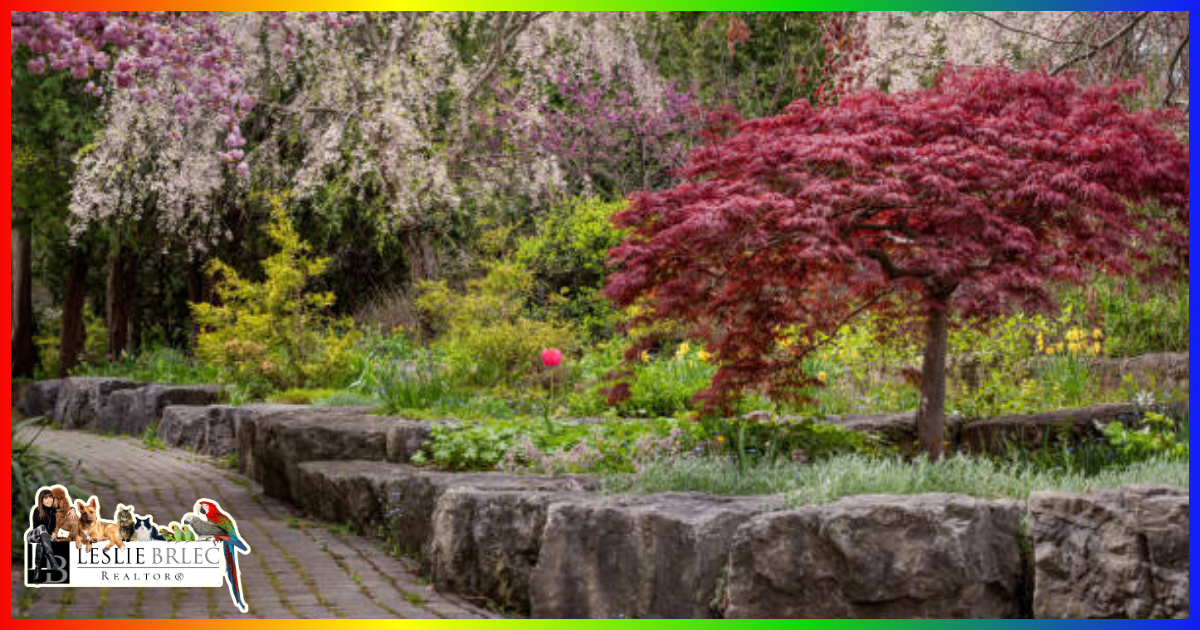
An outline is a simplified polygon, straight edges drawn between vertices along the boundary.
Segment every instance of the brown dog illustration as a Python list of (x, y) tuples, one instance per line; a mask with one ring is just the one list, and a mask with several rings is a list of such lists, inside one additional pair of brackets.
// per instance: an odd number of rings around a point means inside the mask
[(97, 497), (93, 496), (87, 505), (80, 501), (76, 501), (76, 506), (79, 512), (79, 523), (78, 532), (75, 538), (75, 545), (77, 549), (82, 545), (86, 545), (87, 551), (90, 552), (92, 544), (108, 540), (109, 544), (105, 546), (106, 550), (115, 545), (121, 548), (125, 546), (120, 534), (119, 525), (111, 521), (104, 521), (99, 518)]
[[(56, 513), (56, 532), (51, 532), (52, 540), (57, 541), (70, 541), (75, 539), (78, 527), (78, 515), (71, 502), (66, 490), (61, 485), (51, 489)], [(67, 536), (58, 536), (59, 530), (67, 531)]]

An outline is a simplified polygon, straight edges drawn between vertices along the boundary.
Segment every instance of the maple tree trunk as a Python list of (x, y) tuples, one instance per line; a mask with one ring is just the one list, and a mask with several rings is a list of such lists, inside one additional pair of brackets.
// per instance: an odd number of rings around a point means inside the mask
[(13, 377), (33, 375), (36, 359), (33, 335), (32, 280), (32, 261), (31, 257), (32, 241), (28, 228), (14, 230), (12, 244), (12, 286), (11, 373)]
[(943, 433), (945, 418), (947, 333), (948, 323), (948, 305), (943, 302), (930, 310), (926, 323), (924, 352), (921, 379), (921, 400), (916, 419), (919, 447), (932, 460), (940, 459), (943, 453)]
[(70, 371), (78, 364), (86, 342), (86, 334), (84, 314), (86, 304), (87, 286), (88, 256), (83, 249), (72, 249), (64, 293), (64, 299), (62, 313), (62, 328), (60, 340), (58, 374), (60, 378), (68, 376)]
[(128, 248), (120, 247), (116, 253), (110, 258), (107, 282), (106, 320), (108, 328), (108, 348), (111, 361), (119, 361), (123, 352), (129, 347), (131, 337), (131, 323), (134, 310), (136, 291), (136, 273), (137, 269), (136, 258)]

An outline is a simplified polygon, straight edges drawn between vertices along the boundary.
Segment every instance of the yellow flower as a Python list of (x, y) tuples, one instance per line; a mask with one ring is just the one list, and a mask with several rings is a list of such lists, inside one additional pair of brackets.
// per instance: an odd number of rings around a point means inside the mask
[(649, 351), (643, 350), (640, 355), (640, 358), (642, 362), (649, 362), (650, 360), (650, 356), (648, 352)]
[(678, 347), (675, 357), (679, 359), (686, 357), (690, 349), (690, 345), (685, 341)]
[(1092, 350), (1093, 354), (1100, 354), (1102, 347), (1100, 343), (1099, 342), (1095, 342), (1092, 347)]
[(1046, 346), (1045, 353), (1048, 355), (1053, 355), (1055, 351), (1055, 347), (1052, 345), (1047, 347)]
[(846, 352), (843, 350), (839, 350), (837, 356), (839, 360), (844, 360), (846, 357)]
[(793, 343), (793, 339), (786, 337), (778, 341), (779, 346), (783, 348), (789, 348)]
[(1102, 338), (1104, 336), (1102, 331), (1098, 328), (1097, 328), (1092, 331), (1092, 333), (1093, 339), (1098, 340)]
[(819, 371), (817, 375), (817, 379), (822, 383), (826, 382), (827, 378), (827, 374), (823, 371)]
[(859, 355), (857, 351), (858, 350), (851, 350), (849, 355), (852, 360), (854, 360), (858, 359)]
[(1043, 333), (1039, 332), (1036, 338), (1036, 342), (1038, 351), (1044, 351), (1044, 340)]
[(725, 441), (725, 437), (722, 435), (718, 435), (717, 437), (717, 441), (720, 443), (724, 443)]
[(707, 362), (711, 355), (706, 351), (702, 349), (698, 352), (697, 357), (702, 361)]

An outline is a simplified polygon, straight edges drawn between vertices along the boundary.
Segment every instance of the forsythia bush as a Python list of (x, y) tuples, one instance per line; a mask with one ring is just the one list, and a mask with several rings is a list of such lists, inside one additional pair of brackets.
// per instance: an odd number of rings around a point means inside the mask
[(311, 257), (309, 245), (301, 240), (280, 201), (274, 198), (272, 221), (265, 230), (279, 251), (262, 262), (265, 278), (264, 282), (253, 282), (241, 277), (234, 269), (219, 261), (212, 261), (208, 271), (217, 281), (216, 292), (220, 304), (195, 303), (191, 305), (200, 330), (196, 350), (196, 356), (220, 369), (222, 379), (252, 397), (290, 388), (331, 386), (348, 378), (358, 334), (351, 319), (333, 319), (324, 313), (336, 301), (333, 293), (304, 291), (310, 280), (324, 273), (329, 259)]

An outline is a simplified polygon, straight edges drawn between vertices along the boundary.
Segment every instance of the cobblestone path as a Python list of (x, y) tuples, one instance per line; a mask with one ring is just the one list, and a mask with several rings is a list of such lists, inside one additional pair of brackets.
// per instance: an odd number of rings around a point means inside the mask
[(324, 524), (302, 518), (294, 508), (259, 493), (246, 479), (217, 465), (214, 459), (175, 449), (150, 450), (131, 437), (104, 437), (86, 432), (45, 429), (36, 439), (35, 446), (68, 460), (80, 477), (74, 485), (99, 497), (102, 517), (111, 519), (117, 503), (132, 503), (138, 515), (152, 514), (159, 524), (180, 518), (200, 497), (213, 498), (236, 519), (240, 533), (250, 544), (253, 553), (240, 556), (243, 594), (250, 610), (244, 615), (231, 602), (228, 588), (25, 588), (18, 565), (12, 570), (12, 615), (35, 618), (467, 618), (494, 617), (491, 613), (450, 594), (438, 593), (415, 572), (413, 562), (385, 554), (374, 540), (339, 531)]

